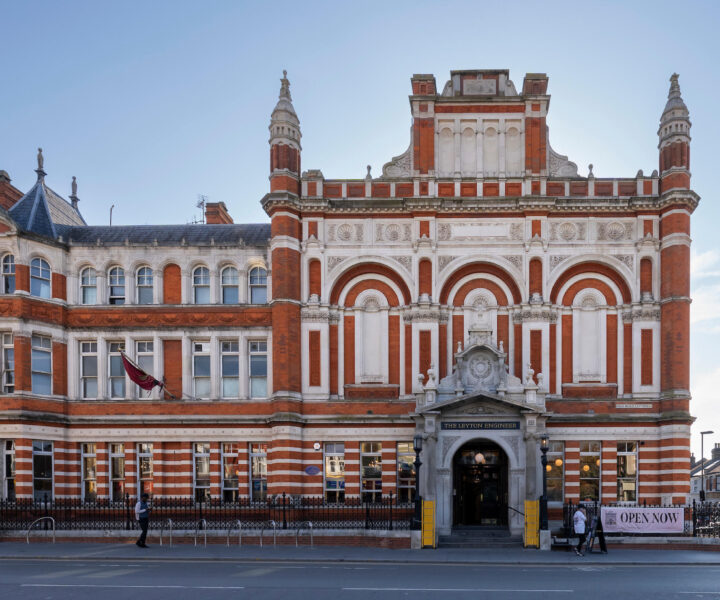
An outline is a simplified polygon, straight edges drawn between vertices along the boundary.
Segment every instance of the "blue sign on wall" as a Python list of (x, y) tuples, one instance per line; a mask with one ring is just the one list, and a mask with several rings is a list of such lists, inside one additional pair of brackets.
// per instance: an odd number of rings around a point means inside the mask
[(319, 474), (321, 470), (316, 466), (312, 465), (305, 467), (304, 471), (307, 475), (311, 475), (312, 476), (317, 475)]

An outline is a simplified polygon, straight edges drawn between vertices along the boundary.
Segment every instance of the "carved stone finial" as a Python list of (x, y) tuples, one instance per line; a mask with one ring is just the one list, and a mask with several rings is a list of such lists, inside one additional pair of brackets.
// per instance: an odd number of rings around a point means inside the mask
[(287, 70), (284, 69), (283, 72), (283, 78), (287, 78)]
[(38, 148), (37, 160), (38, 170), (43, 170), (44, 164), (44, 158), (42, 154), (42, 148)]
[(462, 343), (463, 342), (459, 341), (457, 343), (457, 353), (463, 352), (462, 351)]
[(533, 377), (535, 373), (535, 372), (532, 368), (531, 363), (528, 363), (527, 368), (526, 386), (527, 385), (534, 385), (534, 381)]
[(279, 96), (281, 98), (286, 98), (291, 101), (292, 100), (289, 88), (291, 84), (287, 78), (287, 71), (283, 69), (283, 77), (281, 80), (281, 88)]
[(539, 389), (544, 389), (544, 377), (543, 373), (538, 373), (537, 376), (537, 384)]
[(71, 191), (71, 196), (77, 196), (77, 185), (76, 176), (72, 176)]
[(372, 179), (371, 172), (371, 165), (367, 165), (367, 172), (366, 179)]
[(504, 353), (504, 342), (505, 341), (501, 340), (499, 342), (499, 351), (502, 353)]
[(589, 178), (594, 178), (593, 169), (593, 164), (589, 164), (588, 167), (589, 172), (588, 177)]

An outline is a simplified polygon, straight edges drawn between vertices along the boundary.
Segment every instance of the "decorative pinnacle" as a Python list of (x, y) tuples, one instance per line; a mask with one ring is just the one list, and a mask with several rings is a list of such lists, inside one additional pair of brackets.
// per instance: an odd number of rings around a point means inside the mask
[(76, 176), (72, 176), (71, 191), (71, 196), (77, 196), (77, 185)]
[(37, 161), (38, 168), (34, 171), (38, 174), (38, 181), (43, 181), (46, 174), (43, 168), (44, 164), (44, 158), (42, 154), (42, 148), (38, 148)]
[(286, 98), (291, 101), (292, 100), (289, 88), (290, 84), (289, 80), (287, 78), (287, 71), (283, 69), (283, 77), (281, 80), (281, 88), (279, 96), (281, 98)]

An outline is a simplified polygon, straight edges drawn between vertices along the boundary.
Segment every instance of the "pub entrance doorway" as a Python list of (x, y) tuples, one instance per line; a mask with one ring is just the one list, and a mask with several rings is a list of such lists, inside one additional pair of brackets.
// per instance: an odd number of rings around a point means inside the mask
[(504, 451), (496, 444), (487, 440), (474, 440), (462, 446), (457, 452), (453, 460), (453, 526), (507, 527), (508, 523), (508, 459)]

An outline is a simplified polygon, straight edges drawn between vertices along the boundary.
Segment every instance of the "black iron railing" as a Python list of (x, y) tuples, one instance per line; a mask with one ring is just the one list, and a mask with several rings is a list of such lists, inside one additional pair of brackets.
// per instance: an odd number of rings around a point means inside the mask
[[(276, 522), (279, 529), (295, 529), (304, 522), (311, 521), (315, 530), (324, 529), (409, 530), (413, 511), (413, 503), (399, 503), (392, 493), (376, 502), (364, 502), (360, 499), (346, 498), (343, 504), (327, 503), (323, 497), (301, 497), (281, 494), (263, 501), (242, 499), (232, 502), (214, 498), (199, 503), (192, 498), (172, 497), (155, 497), (150, 502), (151, 526), (172, 519), (174, 529), (194, 530), (203, 518), (209, 530), (226, 530), (240, 521), (243, 529), (258, 529), (271, 520)], [(74, 499), (0, 501), (0, 531), (12, 531), (25, 530), (36, 518), (48, 516), (55, 519), (57, 530), (112, 530), (131, 529), (136, 527), (134, 513), (135, 499), (128, 496), (121, 502), (101, 500), (91, 502)]]

